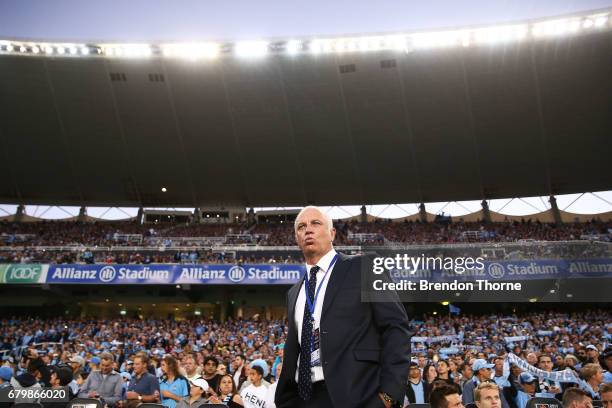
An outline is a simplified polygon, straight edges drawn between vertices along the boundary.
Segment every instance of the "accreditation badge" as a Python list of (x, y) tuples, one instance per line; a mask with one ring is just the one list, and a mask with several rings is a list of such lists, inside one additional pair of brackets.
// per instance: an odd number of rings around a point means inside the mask
[(320, 354), (320, 329), (318, 326), (313, 329), (312, 335), (311, 366), (312, 367), (321, 365)]

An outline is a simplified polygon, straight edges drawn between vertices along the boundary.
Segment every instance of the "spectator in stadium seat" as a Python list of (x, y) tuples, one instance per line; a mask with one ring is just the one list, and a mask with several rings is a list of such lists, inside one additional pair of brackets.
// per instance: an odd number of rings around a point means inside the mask
[(182, 362), (182, 367), (185, 373), (186, 380), (191, 381), (201, 377), (200, 373), (198, 369), (199, 368), (196, 363), (196, 359), (193, 354), (189, 353), (184, 356)]
[(464, 405), (467, 405), (474, 402), (474, 397), (476, 386), (482, 382), (491, 381), (491, 376), (492, 368), (496, 365), (488, 363), (483, 359), (476, 359), (472, 365), (472, 369), (474, 374), (471, 381), (466, 382), (463, 388), (462, 400)]
[(601, 388), (601, 392), (602, 408), (612, 408), (612, 383), (605, 383)]
[(246, 359), (244, 355), (239, 354), (235, 356), (232, 362), (233, 379), (237, 389), (240, 390), (243, 384), (247, 379), (247, 370)]
[(605, 370), (604, 375), (604, 383), (612, 383), (612, 349), (611, 349), (606, 352), (606, 353), (604, 357), (604, 362), (603, 366)]
[[(276, 408), (276, 405), (274, 401), (275, 396), (278, 383), (278, 381), (276, 381), (268, 387), (268, 389), (266, 401), (266, 408)], [(279, 378), (282, 370), (282, 362), (275, 367), (277, 372), (276, 373), (274, 377)]]
[(260, 365), (252, 365), (250, 368), (248, 377), (250, 384), (240, 392), (240, 396), (244, 404), (245, 408), (258, 408), (265, 407), (266, 397), (267, 399), (268, 388), (263, 382), (264, 371)]
[(458, 386), (450, 377), (450, 370), (449, 366), (448, 361), (444, 360), (439, 360), (436, 369), (437, 373), (436, 380), (440, 380), (443, 381), (449, 385), (457, 387), (459, 394), (461, 394), (461, 391)]
[(508, 376), (504, 374), (504, 358), (498, 356), (493, 359), (494, 366), (493, 381), (502, 389), (509, 386)]
[(500, 392), (500, 387), (496, 383), (492, 382), (482, 382), (476, 387), (475, 392), (475, 403), (478, 408), (501, 408), (501, 404), (502, 398)]
[[(45, 367), (43, 361), (39, 357), (29, 360), (25, 373), (16, 376), (11, 379), (10, 383), (13, 388), (30, 389), (37, 389), (42, 387), (39, 381), (42, 377), (41, 370)], [(36, 402), (36, 399), (32, 398), (21, 398), (13, 400), (17, 403), (27, 403)]]
[[(375, 404), (383, 401), (386, 408), (403, 402), (410, 359), (410, 331), (407, 315), (395, 292), (386, 292), (390, 302), (371, 302), (368, 308), (363, 308), (360, 285), (354, 285), (354, 280), (347, 276), (360, 276), (362, 267), (368, 268), (369, 259), (362, 257), (349, 257), (335, 252), (333, 242), (336, 233), (330, 217), (313, 205), (301, 210), (294, 223), (296, 240), (305, 257), (307, 273), (304, 278), (290, 289), (287, 296), (288, 302), (289, 329), (286, 342), (283, 367), (276, 394), (276, 405), (280, 408), (301, 406), (323, 408), (333, 406), (333, 402), (348, 408), (359, 405)], [(320, 297), (315, 300), (315, 291), (317, 287), (321, 288)], [(318, 337), (313, 343), (313, 335)]]
[(529, 353), (528, 353), (526, 357), (526, 361), (531, 365), (533, 366), (537, 366), (538, 364), (538, 357), (536, 353), (531, 352)]
[(13, 369), (9, 367), (3, 366), (4, 367), (0, 367), (0, 389), (10, 387), (10, 382), (13, 376)]
[(219, 381), (221, 376), (217, 372), (218, 365), (218, 361), (215, 357), (211, 356), (207, 356), (204, 360), (203, 367), (202, 376), (208, 383), (211, 390), (217, 390)]
[(577, 366), (579, 362), (576, 356), (572, 354), (566, 354), (564, 358), (564, 364), (565, 368), (568, 368), (578, 372)]
[(590, 344), (585, 347), (587, 359), (586, 357), (586, 363), (592, 363), (599, 364), (599, 351), (595, 345)]
[(538, 379), (528, 372), (524, 372), (519, 375), (519, 382), (520, 388), (515, 389), (514, 396), (514, 402), (517, 408), (525, 408), (528, 400), (535, 396), (538, 385)]
[(411, 404), (423, 404), (429, 402), (430, 385), (422, 381), (420, 369), (417, 362), (411, 362), (409, 370), (408, 381), (406, 388), (406, 393), (404, 401), (404, 406)]
[[(542, 393), (550, 394), (549, 397), (554, 397), (560, 400), (562, 397), (562, 391), (561, 384), (558, 382), (542, 378), (541, 378), (539, 382), (539, 386)], [(541, 354), (538, 358), (538, 367), (544, 371), (549, 372), (553, 372), (553, 364), (552, 357), (547, 354)]]
[(213, 395), (210, 399), (210, 403), (217, 404), (221, 404), (226, 405), (231, 408), (240, 408), (244, 406), (242, 399), (237, 392), (236, 386), (232, 377), (230, 374), (223, 374), (219, 380), (219, 385), (217, 389), (217, 395)]
[(83, 371), (85, 364), (85, 359), (78, 355), (73, 355), (69, 360), (70, 367), (72, 368), (73, 376), (73, 380), (69, 385), (69, 386), (74, 394), (78, 394), (80, 388), (84, 381), (83, 376)]
[(144, 402), (148, 402), (159, 403), (159, 384), (157, 378), (147, 370), (148, 363), (148, 359), (145, 355), (137, 354), (134, 358), (133, 374), (126, 393), (126, 397), (128, 408), (135, 407)]
[(209, 389), (208, 383), (203, 378), (197, 378), (190, 382), (190, 389), (189, 396), (182, 399), (177, 403), (176, 408), (196, 408), (204, 404), (209, 402), (206, 397), (206, 393)]
[(462, 393), (464, 388), (464, 387), (467, 382), (472, 380), (473, 376), (473, 372), (471, 364), (467, 363), (462, 363), (459, 367), (459, 369), (461, 376), (460, 380), (458, 384), (462, 390)]
[[(68, 386), (71, 381), (72, 381), (73, 377), (72, 372), (70, 368), (66, 366), (51, 366), (50, 369), (51, 372), (50, 383), (51, 388), (55, 389)], [(66, 402), (50, 402), (44, 404), (44, 408), (66, 408)], [(68, 387), (68, 401), (72, 400), (75, 396)]]
[(172, 355), (167, 355), (162, 358), (161, 366), (162, 374), (159, 387), (160, 389), (160, 396), (162, 404), (166, 407), (171, 408), (175, 408), (176, 404), (184, 398), (189, 396), (189, 386), (186, 378), (179, 374), (179, 369), (177, 360)]
[(426, 364), (426, 365), (423, 369), (423, 375), (422, 373), (423, 381), (430, 386), (432, 385), (435, 380), (437, 376), (437, 371), (434, 362)]
[(91, 372), (83, 384), (79, 393), (79, 397), (84, 398), (97, 398), (101, 400), (110, 407), (114, 406), (117, 402), (121, 400), (123, 382), (121, 376), (113, 370), (113, 364), (114, 358), (112, 354), (105, 352), (100, 354), (100, 370)]
[(600, 365), (593, 363), (589, 363), (582, 368), (580, 372), (581, 377), (586, 381), (587, 391), (590, 395), (593, 400), (601, 400), (600, 392), (600, 388), (603, 383), (603, 371)]
[(223, 376), (227, 374), (227, 365), (223, 363), (219, 363), (218, 367), (217, 368), (217, 373)]
[(563, 408), (593, 408), (591, 396), (585, 391), (581, 389), (573, 387), (566, 390), (563, 395), (562, 402)]
[(464, 408), (461, 397), (458, 393), (456, 388), (449, 385), (444, 384), (431, 391), (429, 402), (432, 408)]

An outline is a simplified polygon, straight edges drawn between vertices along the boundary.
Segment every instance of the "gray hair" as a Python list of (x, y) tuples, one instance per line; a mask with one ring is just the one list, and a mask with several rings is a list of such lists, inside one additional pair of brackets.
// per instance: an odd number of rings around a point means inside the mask
[(333, 228), (333, 222), (332, 218), (318, 207), (316, 206), (310, 205), (305, 207), (300, 211), (296, 217), (294, 224), (294, 230), (297, 230), (297, 221), (304, 211), (311, 209), (312, 209), (316, 210), (320, 212), (327, 223), (328, 226), (330, 230)]

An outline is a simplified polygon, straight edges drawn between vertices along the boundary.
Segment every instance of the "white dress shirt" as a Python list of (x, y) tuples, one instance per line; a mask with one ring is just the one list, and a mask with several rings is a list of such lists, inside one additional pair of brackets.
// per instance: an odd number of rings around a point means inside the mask
[[(314, 317), (315, 322), (314, 327), (320, 327), (320, 323), (325, 294), (328, 283), (331, 278), (335, 264), (330, 266), (332, 267), (327, 274), (323, 282), (323, 278), (337, 252), (332, 248), (329, 252), (322, 257), (316, 265), (320, 268), (316, 275), (317, 281), (317, 285), (315, 291), (321, 286), (320, 292), (315, 306)], [(315, 266), (306, 264), (306, 278), (304, 282), (301, 286), (299, 292), (295, 307), (295, 313), (294, 318), (297, 329), (298, 342), (301, 344), (301, 340), (302, 326), (304, 314), (304, 309), (306, 306), (306, 298), (304, 286), (307, 282), (309, 278), (311, 268)], [(319, 366), (311, 367), (311, 374), (312, 382), (315, 382), (324, 380), (323, 368), (320, 364)], [(298, 382), (299, 366), (299, 355), (295, 377), (296, 382)]]

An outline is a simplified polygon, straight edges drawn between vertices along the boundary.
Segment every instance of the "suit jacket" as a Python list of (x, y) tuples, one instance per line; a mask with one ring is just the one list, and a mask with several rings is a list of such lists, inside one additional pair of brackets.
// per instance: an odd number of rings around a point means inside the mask
[[(374, 279), (370, 259), (363, 256), (349, 256), (339, 253), (337, 261), (331, 273), (323, 302), (320, 326), (321, 361), (327, 389), (334, 406), (348, 408), (384, 406), (378, 394), (382, 390), (401, 403), (404, 398), (410, 360), (410, 335), (407, 315), (395, 292), (385, 292), (390, 302), (361, 302), (361, 271), (362, 264), (371, 271), (365, 274), (366, 280)], [(289, 290), (287, 297), (289, 326), (284, 351), (284, 361), (276, 392), (275, 400), (277, 408), (291, 408), (301, 405), (295, 380), (300, 351), (295, 320), (295, 305), (303, 279)], [(388, 274), (376, 275), (377, 279), (389, 280)]]

